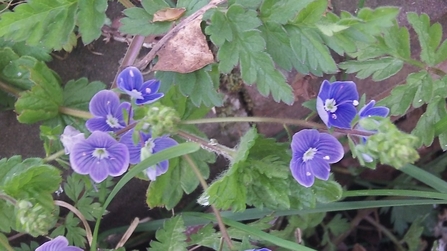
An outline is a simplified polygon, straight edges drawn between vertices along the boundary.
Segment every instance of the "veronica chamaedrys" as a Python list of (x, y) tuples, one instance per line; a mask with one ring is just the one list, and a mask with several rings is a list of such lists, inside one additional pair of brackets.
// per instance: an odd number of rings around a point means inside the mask
[(247, 251), (272, 251), (270, 249), (266, 248), (259, 248), (261, 249), (256, 249), (244, 250)]
[(97, 131), (109, 132), (113, 132), (121, 129), (125, 127), (127, 123), (124, 118), (124, 111), (128, 111), (127, 112), (131, 118), (131, 104), (128, 102), (124, 102), (120, 103), (119, 97), (115, 92), (108, 90), (102, 90), (95, 94), (91, 100), (89, 104), (89, 110), (94, 117), (86, 121), (86, 125), (87, 129), (92, 132)]
[(294, 134), (291, 144), (292, 154), (292, 158), (290, 164), (290, 169), (293, 176), (300, 184), (306, 187), (312, 186), (314, 182), (314, 177), (323, 180), (328, 180), (330, 172), (330, 164), (338, 162), (342, 159), (344, 152), (343, 147), (336, 138), (329, 134), (325, 133), (321, 133), (314, 129), (305, 129)]
[(58, 236), (52, 240), (45, 243), (38, 247), (35, 251), (84, 251), (81, 248), (73, 246), (69, 246), (68, 240), (63, 236)]
[[(375, 108), (375, 100), (372, 100), (362, 108), (359, 112), (359, 120), (376, 116), (381, 117), (387, 117), (389, 113), (389, 108), (382, 106), (376, 106)], [(371, 163), (369, 162), (373, 162), (373, 158), (369, 155), (363, 153), (362, 156), (365, 161), (366, 162)], [(366, 143), (367, 139), (367, 137), (363, 136), (365, 137), (361, 137), (361, 143)], [(357, 130), (367, 131), (367, 130), (358, 125), (356, 127)], [(369, 132), (373, 133), (373, 131), (368, 131)]]
[[(177, 145), (178, 143), (174, 140), (167, 136), (163, 136), (155, 138), (152, 138), (150, 133), (144, 133), (140, 132), (140, 136), (139, 141), (137, 145), (134, 144), (132, 137), (134, 130), (132, 129), (124, 134), (120, 139), (120, 143), (125, 144), (129, 150), (131, 164), (138, 164), (144, 159), (151, 155), (170, 147)], [(163, 160), (155, 165), (147, 168), (146, 173), (149, 179), (153, 181), (159, 176), (167, 172), (169, 165), (169, 160)]]
[(126, 145), (118, 142), (111, 136), (107, 133), (99, 131), (95, 131), (86, 139), (74, 145), (72, 148), (70, 156), (70, 164), (75, 172), (84, 175), (89, 175), (94, 182), (99, 183), (106, 179), (109, 176), (115, 177), (123, 174), (128, 169), (129, 163), (129, 152)]
[(352, 121), (356, 115), (357, 111), (355, 107), (358, 105), (358, 100), (359, 96), (354, 82), (350, 81), (338, 81), (331, 83), (325, 79), (321, 85), (317, 100), (317, 104), (316, 106), (318, 114), (327, 127), (332, 127), (332, 126), (345, 129), (350, 129)]
[(69, 125), (67, 125), (64, 130), (63, 134), (60, 136), (60, 140), (64, 146), (65, 154), (70, 154), (72, 147), (77, 143), (85, 139), (84, 133), (81, 133), (80, 131)]
[(136, 104), (139, 105), (153, 103), (165, 95), (162, 93), (157, 93), (160, 87), (160, 83), (158, 80), (154, 79), (144, 82), (142, 74), (138, 68), (130, 66), (125, 69), (118, 75), (117, 80), (117, 84), (118, 88), (127, 94), (132, 98), (136, 100)]

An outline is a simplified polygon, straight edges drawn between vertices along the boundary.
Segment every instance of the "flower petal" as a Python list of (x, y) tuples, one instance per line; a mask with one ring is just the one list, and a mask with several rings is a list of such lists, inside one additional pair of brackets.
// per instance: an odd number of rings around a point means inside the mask
[(97, 160), (96, 158), (96, 160), (92, 166), (90, 172), (90, 176), (92, 180), (96, 183), (99, 183), (105, 180), (109, 174), (108, 171), (108, 161), (102, 160)]
[(93, 166), (94, 158), (92, 155), (92, 153), (94, 149), (89, 143), (84, 140), (73, 146), (71, 153), (69, 157), (71, 166), (74, 171), (79, 174), (86, 175), (84, 174), (89, 174), (91, 167)]
[(179, 144), (172, 138), (166, 136), (162, 136), (154, 139), (154, 144), (153, 153), (155, 153), (163, 150), (167, 148), (172, 147)]
[[(141, 90), (143, 94), (146, 93), (150, 94), (157, 93), (159, 90), (161, 84), (160, 81), (159, 81), (155, 79), (151, 79), (143, 83), (143, 84), (140, 90)], [(150, 90), (147, 90), (148, 89)]]
[(357, 112), (355, 107), (352, 104), (346, 103), (337, 106), (337, 110), (335, 113), (331, 113), (329, 116), (328, 127), (332, 126), (345, 129), (350, 129), (351, 127), (351, 123), (354, 118), (355, 117)]
[(120, 104), (120, 103), (119, 99), (116, 93), (112, 91), (108, 90), (102, 90), (95, 94), (92, 98), (89, 104), (89, 110), (94, 116), (98, 116), (105, 117), (110, 114), (114, 114), (114, 110), (115, 112)]
[(330, 172), (330, 167), (328, 163), (325, 160), (317, 158), (315, 158), (312, 160), (307, 162), (311, 169), (314, 176), (322, 180), (328, 180)]
[(293, 158), (290, 164), (290, 168), (292, 175), (297, 181), (297, 182), (306, 187), (309, 187), (313, 185), (314, 181), (314, 176), (310, 169), (310, 165), (309, 167), (305, 162), (299, 161), (294, 161)]
[(68, 241), (65, 237), (61, 236), (59, 236), (54, 239), (45, 243), (38, 247), (35, 251), (57, 251), (64, 250), (68, 245)]
[(127, 124), (127, 121), (124, 121), (124, 111), (126, 111), (130, 119), (131, 117), (132, 119), (132, 111), (131, 104), (128, 102), (123, 102), (118, 106), (117, 110), (114, 111), (113, 116), (118, 119), (120, 125), (121, 124), (124, 128)]
[(117, 86), (123, 91), (132, 96), (132, 90), (141, 90), (141, 87), (143, 83), (143, 77), (139, 69), (135, 67), (131, 66), (125, 69), (118, 75), (117, 80)]
[(374, 108), (375, 102), (374, 100), (371, 100), (368, 104), (363, 107), (359, 112), (359, 116), (360, 118), (364, 118), (368, 117), (373, 116), (387, 117), (389, 113), (389, 108), (383, 106), (379, 106), (375, 107)]
[(149, 134), (140, 133), (140, 138), (142, 135), (142, 137), (137, 145), (134, 144), (132, 137), (134, 130), (135, 129), (132, 129), (121, 136), (119, 142), (124, 144), (128, 148), (129, 156), (130, 156), (129, 161), (132, 164), (136, 164), (140, 162), (141, 160), (141, 150), (142, 146), (147, 140), (151, 138), (151, 135)]
[(156, 93), (148, 95), (143, 95), (143, 99), (136, 99), (136, 104), (139, 105), (149, 104), (155, 102), (164, 96), (164, 94), (162, 93)]
[(330, 82), (328, 80), (324, 80), (320, 88), (318, 96), (320, 98), (323, 100), (329, 99), (333, 97), (329, 96), (331, 95), (331, 91), (332, 87)]
[(333, 136), (329, 134), (325, 133), (321, 133), (319, 141), (317, 146), (316, 147), (318, 151), (317, 152), (314, 157), (314, 159), (322, 159), (329, 163), (335, 163), (339, 161), (343, 158), (344, 154), (344, 150), (343, 147), (339, 141)]
[(335, 99), (336, 103), (336, 104), (340, 104), (344, 102), (345, 101), (352, 101), (357, 100), (358, 102), (359, 97), (355, 83), (351, 81), (336, 81), (331, 84), (331, 89), (329, 94), (330, 98), (331, 98)]
[(107, 159), (108, 163), (108, 172), (110, 176), (114, 177), (122, 175), (123, 173), (127, 171), (129, 164), (129, 153), (127, 148), (126, 145), (119, 143), (116, 144), (108, 148), (107, 150), (109, 154), (109, 158)]
[(293, 154), (295, 155), (295, 153), (301, 157), (302, 157), (307, 150), (312, 147), (315, 147), (318, 141), (319, 141), (319, 137), (320, 133), (317, 130), (313, 129), (304, 129), (294, 134), (292, 138), (291, 146)]
[(320, 118), (326, 126), (331, 127), (328, 125), (329, 119), (329, 114), (324, 108), (324, 103), (322, 99), (318, 96), (316, 106), (317, 112)]

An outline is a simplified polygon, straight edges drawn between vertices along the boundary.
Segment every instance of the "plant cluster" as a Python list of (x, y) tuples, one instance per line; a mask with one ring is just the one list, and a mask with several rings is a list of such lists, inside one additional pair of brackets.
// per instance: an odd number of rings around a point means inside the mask
[[(62, 83), (60, 76), (46, 65), (53, 51), (72, 51), (79, 39), (86, 45), (100, 37), (102, 27), (109, 22), (106, 16), (107, 0), (29, 0), (12, 7), (14, 1), (2, 1), (3, 10), (0, 14), (0, 107), (15, 110), (19, 122), (27, 124), (40, 123), (40, 134), (46, 154), (45, 158), (22, 158), (20, 154), (0, 159), (0, 247), (6, 250), (68, 251), (91, 250), (122, 250), (133, 232), (155, 232), (155, 238), (150, 241), (150, 250), (193, 250), (203, 247), (216, 250), (312, 250), (317, 249), (334, 250), (352, 226), (341, 213), (324, 218), (327, 212), (365, 209), (363, 218), (381, 230), (397, 250), (420, 250), (420, 238), (432, 213), (431, 204), (446, 204), (447, 183), (440, 178), (442, 158), (423, 168), (413, 165), (419, 158), (418, 147), (430, 146), (437, 136), (442, 150), (447, 149), (447, 76), (437, 65), (447, 59), (447, 42), (442, 41), (442, 27), (439, 23), (431, 24), (427, 14), (408, 13), (406, 17), (417, 35), (421, 50), (418, 60), (411, 54), (409, 29), (398, 25), (396, 19), (399, 9), (395, 7), (361, 8), (354, 14), (343, 11), (339, 15), (329, 11), (327, 0), (142, 0), (139, 7), (126, 0), (118, 0), (125, 8), (119, 32), (133, 37), (112, 86), (82, 78)], [(359, 95), (355, 82), (344, 80), (323, 80), (317, 98), (302, 104), (318, 115), (323, 123), (293, 118), (245, 117), (205, 118), (212, 108), (224, 104), (219, 88), (219, 77), (237, 69), (244, 84), (255, 85), (260, 94), (289, 105), (296, 99), (282, 72), (294, 70), (302, 74), (321, 76), (338, 72), (353, 73), (360, 79), (371, 77), (372, 81), (382, 81), (398, 73), (405, 65), (417, 66), (420, 71), (409, 74), (404, 84), (397, 85), (384, 100), (366, 102), (366, 94)], [(177, 213), (170, 218), (142, 223), (137, 219), (127, 227), (99, 233), (101, 220), (114, 197), (133, 178), (147, 180), (146, 204), (151, 208), (161, 207), (172, 211), (185, 195), (201, 189), (195, 206), (212, 208), (213, 214), (199, 210)], [(330, 168), (344, 158), (348, 148), (361, 166), (373, 169), (383, 163), (404, 172), (390, 184), (363, 182), (367, 190), (354, 190), (341, 186)], [(255, 126), (247, 130), (236, 147), (231, 148), (211, 139), (198, 129), (199, 124), (230, 122), (279, 123), (287, 127), (288, 139), (281, 141), (259, 134)], [(426, 109), (411, 134), (400, 131), (388, 115), (404, 115), (410, 107), (418, 108), (425, 105)], [(7, 239), (14, 231), (34, 236), (46, 236), (52, 239), (40, 245), (34, 242), (13, 248)], [(373, 208), (391, 210), (395, 231), (401, 239), (368, 216)], [(210, 182), (210, 165), (219, 154), (228, 159), (229, 167)], [(144, 57), (139, 58), (146, 36), (163, 36)], [(107, 246), (107, 235), (125, 233), (115, 247)], [(309, 240), (321, 228), (325, 232), (316, 244)], [(154, 72), (154, 78), (145, 82), (143, 70)], [(56, 200), (54, 194), (66, 193), (69, 201)], [(349, 59), (336, 63), (332, 53)], [(194, 234), (186, 233), (191, 226), (200, 226)], [(290, 125), (299, 126), (296, 133), (291, 133)], [(59, 211), (62, 206), (70, 211), (64, 215)], [(63, 178), (61, 170), (69, 170), (69, 175)], [(88, 221), (95, 223), (93, 232)]]

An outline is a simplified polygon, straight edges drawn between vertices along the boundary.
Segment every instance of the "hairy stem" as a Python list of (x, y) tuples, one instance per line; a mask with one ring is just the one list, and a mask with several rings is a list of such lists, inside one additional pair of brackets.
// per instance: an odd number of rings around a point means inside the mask
[(116, 84), (117, 78), (119, 74), (122, 70), (128, 66), (133, 65), (138, 56), (139, 53), (143, 45), (145, 37), (140, 35), (136, 35), (132, 40), (120, 65), (118, 71), (115, 76), (115, 78), (111, 87), (111, 89), (116, 88)]
[[(215, 206), (211, 204), (211, 207), (214, 213), (218, 223), (219, 228), (221, 232), (222, 236), (230, 249), (233, 250), (233, 245), (231, 239), (223, 222), (220, 212)], [(207, 190), (208, 186), (206, 182), (195, 163), (194, 162), (189, 155), (186, 155), (182, 156), (188, 163), (193, 170), (201, 185), (204, 190)]]
[(56, 159), (65, 154), (65, 151), (63, 150), (61, 150), (43, 159), (43, 162), (46, 163), (50, 162)]
[(93, 115), (89, 112), (76, 109), (65, 107), (59, 107), (59, 111), (60, 113), (76, 117), (87, 119), (93, 118)]
[(229, 159), (232, 159), (233, 157), (236, 153), (234, 149), (226, 147), (226, 146), (219, 144), (216, 142), (212, 142), (212, 140), (206, 140), (189, 133), (185, 131), (180, 130), (177, 134), (187, 140), (195, 142), (200, 144), (204, 149), (215, 152), (216, 153), (224, 156)]
[(57, 200), (54, 201), (55, 205), (57, 205), (66, 208), (73, 212), (79, 218), (83, 224), (86, 232), (86, 236), (89, 244), (90, 246), (92, 243), (92, 233), (91, 229), (82, 213), (76, 208), (73, 206), (63, 201)]

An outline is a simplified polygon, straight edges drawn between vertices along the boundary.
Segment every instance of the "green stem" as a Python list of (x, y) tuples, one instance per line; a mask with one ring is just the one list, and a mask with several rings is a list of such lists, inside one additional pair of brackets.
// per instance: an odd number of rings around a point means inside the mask
[(13, 198), (8, 195), (4, 194), (0, 194), (0, 199), (2, 199), (6, 201), (12, 203), (10, 204), (16, 205), (17, 201)]
[(11, 247), (6, 238), (0, 238), (0, 242), (5, 249), (6, 247), (6, 251), (13, 251), (15, 250)]
[(89, 112), (75, 109), (66, 107), (59, 107), (59, 111), (60, 113), (76, 117), (87, 119), (93, 118), (93, 115)]
[(224, 156), (229, 159), (231, 159), (235, 156), (236, 152), (234, 149), (226, 147), (226, 146), (216, 143), (218, 142), (213, 142), (210, 140), (203, 139), (187, 132), (181, 130), (177, 132), (178, 135), (186, 139), (187, 140), (192, 141), (198, 143), (206, 150), (208, 150)]
[(20, 96), (20, 94), (21, 90), (15, 88), (10, 86), (10, 85), (5, 84), (4, 82), (0, 81), (0, 89), (8, 93), (13, 95), (17, 98), (21, 97)]
[(447, 73), (440, 69), (435, 67), (427, 67), (428, 71), (433, 73), (441, 77), (445, 77), (443, 76), (447, 75)]
[(405, 250), (396, 237), (386, 228), (377, 222), (369, 216), (367, 216), (363, 218), (377, 228), (389, 238), (396, 246), (398, 251), (403, 251)]
[(428, 172), (414, 165), (408, 164), (403, 167), (399, 169), (400, 171), (429, 186), (442, 193), (447, 193), (447, 183), (443, 180)]
[[(224, 224), (219, 210), (212, 204), (211, 203), (211, 207), (216, 218), (219, 228), (221, 232), (222, 236), (230, 249), (231, 250), (233, 250), (233, 245), (230, 237)], [(187, 154), (183, 156), (183, 157), (188, 163), (190, 167), (191, 167), (199, 181), (201, 185), (205, 192), (208, 188), (208, 186), (200, 171), (194, 162), (188, 154)]]
[(389, 196), (408, 197), (412, 197), (427, 198), (436, 199), (447, 200), (447, 194), (436, 192), (419, 191), (413, 190), (406, 190), (384, 189), (376, 189), (374, 190), (359, 190), (347, 191), (343, 192), (343, 197), (347, 197), (368, 196)]
[(65, 151), (63, 150), (61, 150), (43, 159), (43, 162), (46, 163), (50, 162), (60, 157), (61, 155), (62, 157), (65, 153)]
[(124, 7), (128, 8), (135, 7), (129, 0), (118, 0)]
[[(291, 119), (282, 118), (262, 117), (224, 117), (220, 118), (207, 118), (192, 120), (181, 121), (182, 124), (194, 124), (217, 123), (223, 123), (244, 122), (267, 123), (287, 124), (299, 126), (307, 128), (313, 128), (323, 130), (328, 130), (327, 126), (322, 124), (317, 123), (303, 120)], [(352, 134), (362, 136), (371, 136), (373, 133), (351, 129), (342, 129), (334, 128), (330, 130), (340, 133), (347, 134)]]

